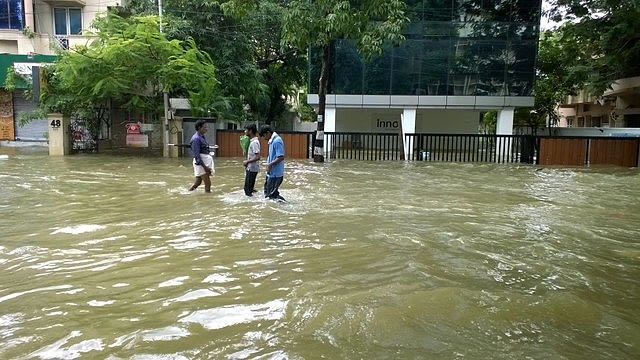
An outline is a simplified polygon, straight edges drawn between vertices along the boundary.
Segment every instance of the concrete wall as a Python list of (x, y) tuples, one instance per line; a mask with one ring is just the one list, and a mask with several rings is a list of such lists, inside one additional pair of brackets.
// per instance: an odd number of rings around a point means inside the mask
[[(395, 133), (400, 131), (400, 125), (402, 109), (337, 109), (336, 116), (336, 132), (358, 132)], [(416, 133), (451, 133), (466, 134), (470, 133), (474, 134), (478, 132), (479, 112), (472, 110), (454, 110), (435, 109), (431, 110), (418, 110), (416, 114)]]
[(572, 128), (554, 127), (549, 129), (551, 136), (631, 136), (636, 137), (640, 136), (640, 128)]

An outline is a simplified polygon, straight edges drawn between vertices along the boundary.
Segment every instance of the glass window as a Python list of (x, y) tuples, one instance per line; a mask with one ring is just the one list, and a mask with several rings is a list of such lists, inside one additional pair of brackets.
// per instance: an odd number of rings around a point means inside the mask
[[(337, 42), (333, 56), (334, 64), (328, 92), (335, 94), (396, 95), (467, 95), (490, 96), (531, 96), (534, 82), (534, 71), (539, 32), (540, 0), (407, 0), (409, 21), (404, 30), (405, 41), (394, 47), (388, 46), (382, 55), (369, 61), (364, 61), (352, 43), (345, 41)], [(310, 51), (310, 93), (317, 93), (318, 58), (317, 49)]]
[(393, 48), (393, 71), (391, 79), (391, 95), (426, 95), (427, 89), (421, 85), (421, 75), (422, 59), (424, 55), (423, 45), (423, 41), (417, 40), (405, 40), (400, 46)]
[(331, 89), (332, 93), (341, 94), (362, 94), (363, 80), (363, 64), (362, 59), (354, 46), (349, 41), (336, 41), (334, 48), (333, 85)]
[(445, 95), (449, 93), (447, 82), (449, 68), (451, 49), (451, 42), (449, 38), (433, 38), (425, 41), (423, 45), (424, 52), (423, 57), (423, 64), (421, 68), (422, 74), (421, 79), (423, 83), (423, 87), (427, 89), (427, 95)]
[(452, 0), (424, 0), (423, 4), (424, 8), (423, 12), (424, 16), (423, 19), (429, 21), (451, 21), (453, 14), (453, 4)]
[(69, 9), (69, 18), (70, 30), (70, 34), (77, 35), (81, 34), (82, 28), (82, 14), (81, 9), (77, 8), (71, 8), (73, 9)]
[(507, 71), (507, 80), (508, 94), (506, 95), (513, 96), (531, 96), (533, 91), (534, 83), (534, 78), (531, 72), (521, 72)]
[(518, 23), (522, 22), (527, 23), (533, 23), (538, 24), (540, 17), (540, 9), (541, 11), (539, 0), (510, 0), (513, 4), (511, 12), (511, 17), (510, 21), (514, 23)]
[(513, 41), (508, 48), (507, 69), (520, 72), (525, 72), (534, 69), (537, 46), (535, 42), (531, 41)]
[(24, 28), (24, 20), (23, 11), (22, 0), (0, 0), (0, 29), (20, 29)]
[(446, 22), (442, 21), (438, 22), (427, 21), (423, 22), (422, 29), (423, 37), (434, 37), (451, 36), (454, 31), (456, 30), (452, 22)]
[[(308, 65), (308, 70), (309, 94), (317, 94), (319, 91), (319, 80), (321, 64), (321, 53), (320, 48), (316, 47), (312, 47), (309, 51), (308, 58), (309, 56)], [(337, 58), (336, 61), (340, 61)]]
[(498, 21), (508, 21), (510, 5), (508, 1), (498, 0), (453, 0), (452, 13), (453, 11), (453, 20), (464, 22), (475, 22)]
[(365, 63), (365, 71), (364, 94), (373, 95), (388, 95), (390, 91), (390, 81), (392, 66), (392, 52), (390, 48), (387, 48), (382, 56), (371, 59), (370, 61)]
[(55, 34), (58, 35), (67, 35), (67, 22), (66, 9), (62, 8), (54, 8), (54, 20)]
[(54, 8), (54, 27), (55, 35), (77, 35), (81, 33), (82, 29), (82, 13), (81, 9), (77, 8)]

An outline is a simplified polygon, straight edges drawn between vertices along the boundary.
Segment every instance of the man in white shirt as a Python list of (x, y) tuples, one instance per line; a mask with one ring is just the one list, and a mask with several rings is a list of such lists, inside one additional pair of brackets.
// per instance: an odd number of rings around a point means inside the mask
[(246, 167), (244, 189), (245, 195), (252, 196), (253, 192), (256, 192), (255, 187), (256, 178), (259, 171), (260, 149), (260, 143), (257, 128), (255, 124), (250, 124), (245, 126), (245, 134), (251, 138), (251, 139), (247, 153), (247, 159), (243, 161), (243, 165)]

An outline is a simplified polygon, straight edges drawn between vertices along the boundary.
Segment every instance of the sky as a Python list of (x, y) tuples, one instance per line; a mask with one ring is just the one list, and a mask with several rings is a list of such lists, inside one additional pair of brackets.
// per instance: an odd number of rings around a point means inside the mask
[(550, 1), (546, 0), (543, 0), (542, 7), (543, 14), (541, 18), (541, 30), (550, 30), (560, 25), (562, 23), (553, 22), (548, 19), (544, 14), (544, 12), (550, 9), (551, 5)]

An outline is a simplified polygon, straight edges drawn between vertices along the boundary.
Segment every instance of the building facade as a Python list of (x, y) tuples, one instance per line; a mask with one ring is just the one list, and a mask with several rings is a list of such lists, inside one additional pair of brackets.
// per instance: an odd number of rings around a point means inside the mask
[(640, 134), (640, 76), (628, 78), (618, 79), (612, 84), (610, 89), (604, 92), (602, 96), (596, 97), (583, 90), (577, 95), (568, 97), (565, 102), (559, 105), (558, 112), (560, 116), (558, 130), (564, 134), (585, 134), (589, 135), (614, 134)]
[[(477, 133), (481, 113), (485, 111), (498, 111), (498, 134), (512, 134), (514, 108), (534, 106), (533, 93), (541, 11), (541, 0), (407, 0), (410, 21), (404, 30), (406, 40), (398, 46), (387, 46), (381, 56), (365, 62), (350, 41), (338, 40), (332, 45), (333, 67), (326, 101), (325, 132), (342, 131), (421, 133)], [(310, 62), (308, 103), (318, 105), (317, 93), (320, 61), (312, 50)]]
[(56, 51), (60, 49), (64, 50), (80, 44), (86, 44), (91, 38), (82, 32), (90, 27), (96, 16), (108, 10), (109, 7), (118, 5), (119, 1), (103, 0), (8, 0), (0, 2), (0, 64), (3, 65), (0, 71), (0, 141), (45, 141), (47, 126), (45, 119), (32, 121), (21, 127), (19, 123), (20, 113), (33, 110), (37, 107), (37, 103), (25, 95), (26, 83), (12, 93), (4, 89), (7, 68), (12, 66), (16, 72), (30, 77), (34, 67), (54, 61)]

